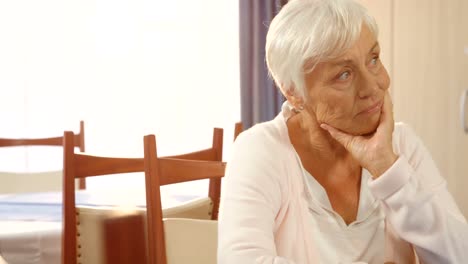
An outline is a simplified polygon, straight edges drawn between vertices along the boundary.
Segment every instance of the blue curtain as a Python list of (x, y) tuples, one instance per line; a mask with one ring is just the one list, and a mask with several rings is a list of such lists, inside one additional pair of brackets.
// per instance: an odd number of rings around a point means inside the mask
[(245, 129), (246, 129), (260, 122), (271, 120), (278, 114), (285, 99), (268, 74), (265, 59), (265, 49), (266, 35), (269, 23), (287, 1), (288, 0), (239, 0), (240, 28), (240, 70), (241, 118)]

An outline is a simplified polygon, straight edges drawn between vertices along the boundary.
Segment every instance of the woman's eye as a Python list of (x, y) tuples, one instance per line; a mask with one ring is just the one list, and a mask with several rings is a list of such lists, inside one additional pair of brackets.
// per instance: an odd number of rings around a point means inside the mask
[(375, 57), (371, 60), (371, 64), (373, 65), (376, 65), (378, 63), (379, 57)]
[(344, 71), (346, 72), (341, 73), (338, 78), (340, 80), (347, 80), (350, 76), (350, 72), (348, 71)]

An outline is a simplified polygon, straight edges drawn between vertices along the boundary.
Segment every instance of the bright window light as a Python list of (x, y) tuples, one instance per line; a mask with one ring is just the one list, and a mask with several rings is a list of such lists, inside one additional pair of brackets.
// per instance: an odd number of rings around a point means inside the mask
[[(157, 134), (158, 155), (168, 155), (191, 151), (210, 146), (213, 126), (225, 128), (225, 156), (231, 142), (235, 122), (240, 121), (239, 77), (238, 2), (230, 0), (138, 0), (83, 0), (79, 1), (63, 0), (17, 0), (0, 2), (0, 94), (0, 137), (35, 137), (61, 135), (65, 129), (78, 132), (80, 119), (85, 121), (86, 143), (86, 152), (101, 155), (142, 157), (143, 153), (143, 135)], [(58, 169), (62, 166), (61, 151), (52, 151), (47, 155), (41, 150), (19, 148), (0, 151), (0, 171), (38, 171)], [(144, 188), (143, 175), (126, 175), (113, 184), (125, 188)], [(109, 178), (88, 180), (89, 189), (108, 188)]]

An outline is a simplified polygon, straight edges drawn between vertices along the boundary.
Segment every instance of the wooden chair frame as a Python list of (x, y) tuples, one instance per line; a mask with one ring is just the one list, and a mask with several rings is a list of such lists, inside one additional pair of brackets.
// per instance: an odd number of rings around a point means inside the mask
[(77, 264), (77, 243), (76, 238), (80, 235), (77, 231), (77, 221), (75, 197), (75, 180), (89, 177), (125, 173), (140, 172), (144, 171), (144, 160), (141, 158), (120, 158), (102, 157), (94, 156), (82, 153), (74, 153), (74, 141), (75, 135), (69, 131), (64, 132), (63, 148), (64, 152), (63, 181), (63, 216), (62, 223), (63, 227), (62, 242), (62, 264)]
[(163, 216), (160, 191), (160, 187), (164, 185), (204, 179), (210, 179), (210, 186), (209, 195), (213, 200), (214, 206), (212, 219), (217, 219), (217, 215), (221, 188), (221, 179), (224, 175), (225, 167), (226, 163), (222, 162), (222, 153), (215, 150), (222, 149), (222, 134), (218, 137), (214, 137), (211, 157), (215, 157), (218, 161), (208, 160), (190, 160), (192, 154), (162, 158), (157, 156), (156, 143), (156, 139), (154, 135), (148, 135), (144, 137), (145, 161), (145, 174), (147, 205), (147, 216), (149, 263), (154, 264), (166, 264), (166, 258), (164, 238)]
[(234, 135), (234, 141), (238, 136), (239, 134), (243, 132), (243, 123), (241, 122), (239, 122), (235, 124)]
[[(213, 161), (222, 161), (223, 143), (223, 129), (219, 128), (214, 128), (213, 135), (212, 147), (207, 149), (180, 155), (169, 156), (165, 158), (179, 159), (190, 160)], [(214, 178), (209, 180), (209, 196), (213, 203), (213, 210), (212, 219), (217, 221), (218, 215), (221, 190), (221, 179)]]
[[(76, 239), (79, 234), (76, 227), (77, 225), (75, 195), (75, 179), (83, 179), (87, 177), (100, 176), (112, 174), (139, 172), (145, 172), (144, 158), (126, 158), (104, 157), (93, 156), (83, 153), (74, 153), (74, 137), (73, 132), (66, 131), (63, 137), (64, 154), (63, 203), (63, 224), (62, 247), (62, 263), (77, 264), (77, 243)], [(171, 161), (175, 161), (176, 166), (180, 160), (210, 161), (221, 160), (222, 154), (223, 130), (219, 128), (215, 128), (213, 132), (213, 143), (211, 148), (185, 154), (177, 155), (165, 158), (169, 163), (162, 162), (171, 166)], [(213, 211), (212, 218), (216, 219), (217, 217), (221, 187), (221, 179), (210, 179), (209, 188), (209, 195), (213, 202)], [(153, 193), (149, 194), (147, 192), (146, 197), (153, 197)], [(147, 214), (149, 214), (150, 209), (147, 209)], [(147, 205), (151, 204), (147, 199)]]
[[(52, 146), (63, 147), (63, 136), (59, 136), (57, 137), (35, 138), (0, 138), (0, 147), (9, 147), (30, 146)], [(78, 147), (81, 152), (85, 152), (85, 138), (84, 125), (84, 121), (80, 121), (80, 128), (78, 134), (74, 135), (73, 146)], [(79, 184), (79, 189), (86, 189), (86, 184), (85, 179), (80, 179)]]

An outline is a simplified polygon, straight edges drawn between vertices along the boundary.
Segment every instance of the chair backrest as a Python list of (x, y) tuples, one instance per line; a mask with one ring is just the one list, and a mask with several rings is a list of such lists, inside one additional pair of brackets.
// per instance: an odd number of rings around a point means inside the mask
[(62, 181), (62, 170), (55, 171), (35, 172), (0, 172), (0, 194), (18, 193), (60, 191), (62, 188), (61, 179)]
[(77, 232), (81, 234), (77, 239), (78, 255), (77, 257), (78, 263), (87, 264), (109, 264), (146, 263), (147, 255), (146, 240), (146, 210), (143, 208), (121, 208), (109, 207), (79, 206), (77, 209), (77, 221), (80, 221), (77, 225)]
[[(32, 146), (52, 146), (63, 147), (63, 136), (59, 136), (57, 137), (35, 138), (0, 138), (0, 147), (9, 147)], [(80, 127), (78, 135), (74, 135), (73, 146), (78, 147), (81, 152), (85, 152), (85, 140), (84, 125), (84, 121), (80, 121)], [(37, 177), (42, 175), (49, 175), (47, 174), (39, 174), (35, 175), (34, 173), (21, 173), (21, 175), (31, 177)], [(86, 185), (85, 180), (81, 179), (79, 182), (79, 189), (85, 189)], [(42, 181), (47, 179), (39, 179)]]
[(211, 220), (188, 219), (180, 218), (168, 218), (163, 220), (164, 224), (165, 243), (167, 262), (169, 264), (184, 264), (188, 263), (195, 264), (217, 264), (217, 221)]
[(235, 124), (234, 137), (234, 141), (240, 133), (243, 132), (243, 123), (241, 122), (239, 122)]
[[(222, 161), (223, 147), (223, 128), (214, 128), (213, 132), (212, 147), (202, 150), (185, 154), (179, 155), (169, 156), (165, 158), (182, 159), (189, 160), (212, 161)], [(221, 190), (221, 178), (213, 178), (209, 180), (209, 196), (213, 205), (212, 215), (211, 219), (216, 220), (218, 216), (219, 207)], [(144, 144), (146, 148), (146, 136)]]
[[(125, 241), (130, 237), (141, 237), (140, 225), (135, 224), (139, 221), (134, 218), (144, 216), (145, 212), (139, 211), (133, 215), (129, 215), (122, 212), (116, 212), (113, 208), (76, 207), (75, 198), (74, 179), (104, 175), (144, 171), (144, 162), (142, 158), (129, 158), (99, 157), (81, 153), (75, 153), (72, 146), (73, 138), (73, 132), (65, 132), (64, 139), (63, 220), (62, 251), (62, 263), (77, 263), (77, 258), (84, 263), (95, 263), (100, 262), (115, 263), (116, 259), (121, 259), (121, 264), (127, 258), (135, 255), (137, 251), (128, 249), (119, 251), (119, 254), (109, 254), (115, 251), (116, 240)], [(164, 210), (164, 214), (173, 217), (183, 217), (188, 216), (203, 219), (208, 219), (207, 212), (217, 212), (213, 207), (213, 201), (217, 200), (219, 205), (219, 195), (222, 182), (213, 180), (210, 184), (210, 193), (214, 198), (209, 202), (205, 199), (201, 199), (185, 204)], [(213, 132), (213, 143), (211, 148), (170, 157), (176, 159), (215, 160), (221, 160), (223, 129), (215, 128)], [(121, 233), (116, 237), (112, 230), (116, 228), (124, 230), (129, 228), (133, 229), (124, 234)], [(84, 244), (91, 243), (91, 247), (78, 244), (77, 240)], [(216, 214), (212, 213), (209, 217), (210, 220)], [(127, 224), (131, 220), (134, 224)], [(136, 240), (135, 245), (141, 242)]]
[[(144, 264), (147, 263), (146, 238), (145, 234), (146, 226), (146, 217), (140, 212), (127, 212), (124, 214), (105, 219), (103, 225), (103, 232), (101, 232), (106, 245), (105, 252), (106, 259), (105, 264), (119, 264), (140, 263)], [(86, 262), (89, 263), (97, 263), (95, 262)]]
[[(144, 137), (145, 180), (146, 184), (147, 216), (147, 225), (148, 249), (149, 263), (154, 264), (166, 264), (166, 250), (164, 240), (163, 213), (162, 208), (160, 190), (160, 186), (171, 184), (204, 179), (210, 179), (210, 188), (212, 182), (216, 182), (213, 185), (220, 183), (225, 171), (225, 164), (220, 156), (218, 161), (181, 159), (181, 157), (187, 158), (187, 155), (172, 157), (158, 157), (156, 147), (156, 139), (154, 135), (148, 135)], [(220, 187), (216, 192), (209, 191), (209, 196), (216, 195), (215, 199), (218, 203), (213, 211), (217, 212), (219, 203)], [(216, 219), (214, 213), (212, 219)]]
[(62, 246), (62, 264), (77, 264), (77, 258), (81, 257), (81, 253), (77, 251), (77, 237), (81, 235), (77, 230), (77, 213), (75, 201), (75, 180), (89, 177), (125, 173), (140, 172), (144, 172), (144, 162), (143, 158), (124, 158), (102, 157), (94, 156), (82, 153), (74, 153), (74, 141), (75, 135), (67, 130), (64, 134), (63, 147), (64, 153), (63, 157), (64, 161), (63, 170), (63, 223)]

